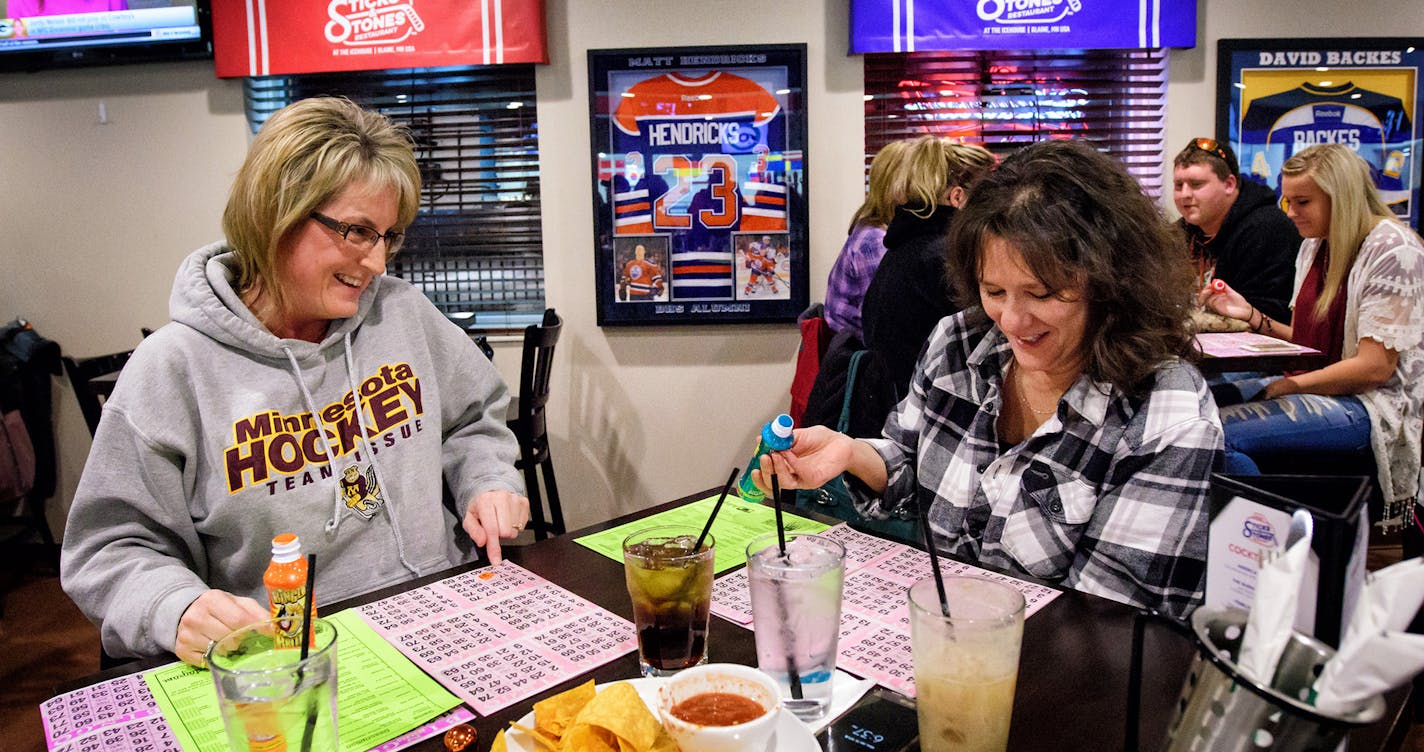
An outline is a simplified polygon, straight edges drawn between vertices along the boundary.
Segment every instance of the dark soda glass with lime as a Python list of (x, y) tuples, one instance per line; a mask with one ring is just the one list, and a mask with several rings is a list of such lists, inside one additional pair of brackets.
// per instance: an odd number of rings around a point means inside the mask
[(623, 547), (627, 585), (633, 605), (639, 645), (640, 663), (645, 676), (663, 676), (706, 662), (706, 645), (714, 570), (713, 539), (709, 534), (701, 548), (694, 550), (698, 531), (673, 526), (642, 530), (625, 539)]

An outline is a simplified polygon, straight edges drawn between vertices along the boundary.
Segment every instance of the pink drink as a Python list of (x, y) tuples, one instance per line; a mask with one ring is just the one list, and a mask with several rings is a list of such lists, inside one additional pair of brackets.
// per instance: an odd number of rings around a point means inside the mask
[[(754, 539), (748, 547), (749, 582), (759, 667), (779, 684), (784, 707), (805, 721), (823, 717), (829, 707), (839, 631), (845, 550), (840, 543), (818, 535), (788, 534), (787, 555), (782, 558), (775, 533)], [(800, 698), (794, 696), (789, 663), (793, 664), (799, 682)]]

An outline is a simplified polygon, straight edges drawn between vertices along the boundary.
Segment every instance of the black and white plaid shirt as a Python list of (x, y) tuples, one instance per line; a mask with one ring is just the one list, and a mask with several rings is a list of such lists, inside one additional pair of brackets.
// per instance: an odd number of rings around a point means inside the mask
[(886, 462), (890, 483), (881, 498), (858, 497), (862, 512), (879, 518), (916, 502), (929, 505), (929, 518), (941, 552), (1013, 574), (1023, 574), (1123, 602), (1182, 615), (1201, 601), (1207, 548), (1207, 496), (1212, 468), (1222, 450), (1223, 436), (1216, 406), (1198, 370), (1177, 361), (1159, 367), (1149, 396), (1137, 400), (1083, 375), (1061, 398), (1056, 412), (1027, 440), (1000, 453), (997, 426), (1004, 375), (1014, 355), (1005, 336), (976, 308), (941, 320), (921, 357), (908, 396), (886, 420), (883, 439), (869, 440)]

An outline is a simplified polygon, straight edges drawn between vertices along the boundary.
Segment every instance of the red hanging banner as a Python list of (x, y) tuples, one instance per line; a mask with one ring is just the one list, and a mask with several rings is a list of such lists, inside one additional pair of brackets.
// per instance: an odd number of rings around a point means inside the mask
[(217, 77), (254, 76), (401, 68), (548, 62), (543, 0), (329, 0), (323, 3), (300, 0), (213, 0), (212, 9)]

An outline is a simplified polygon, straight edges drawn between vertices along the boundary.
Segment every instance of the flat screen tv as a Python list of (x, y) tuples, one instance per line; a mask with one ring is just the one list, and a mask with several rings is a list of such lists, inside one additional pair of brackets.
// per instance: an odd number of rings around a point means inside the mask
[(212, 58), (210, 0), (0, 0), (0, 71), (30, 71), (67, 67)]

